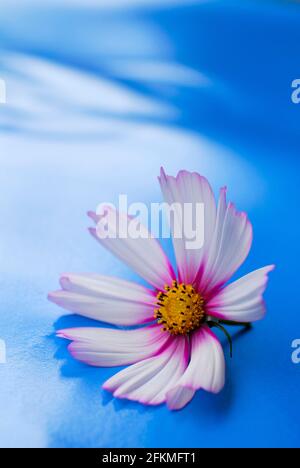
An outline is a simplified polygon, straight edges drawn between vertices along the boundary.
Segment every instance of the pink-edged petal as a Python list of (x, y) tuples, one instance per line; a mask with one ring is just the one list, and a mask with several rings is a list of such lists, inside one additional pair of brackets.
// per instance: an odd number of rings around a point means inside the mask
[[(188, 284), (193, 284), (206, 253), (208, 251), (211, 239), (215, 228), (216, 216), (216, 202), (210, 185), (206, 179), (198, 174), (185, 171), (180, 171), (176, 177), (167, 176), (162, 168), (159, 180), (164, 198), (166, 203), (174, 209), (174, 221), (171, 225), (174, 249), (178, 268), (179, 280)], [(191, 241), (190, 234), (183, 229), (181, 238), (176, 237), (176, 232), (181, 230), (177, 227), (187, 227), (191, 224), (184, 223), (184, 213), (192, 219), (185, 220), (189, 222), (194, 221), (190, 227), (197, 230), (197, 238), (200, 240), (202, 236), (201, 231), (204, 226), (204, 244), (199, 248), (191, 248)], [(204, 204), (204, 221), (202, 217), (200, 222), (196, 223), (196, 209), (197, 204)], [(191, 214), (188, 212), (185, 204), (189, 204), (192, 209)]]
[(66, 273), (61, 278), (60, 282), (63, 289), (50, 293), (48, 297), (51, 301), (68, 310), (84, 316), (93, 319), (117, 325), (133, 325), (145, 323), (153, 320), (153, 315), (156, 301), (155, 294), (148, 289), (138, 284), (111, 277), (103, 276), (95, 274), (80, 274)]
[(165, 402), (168, 390), (174, 386), (181, 377), (185, 370), (188, 362), (188, 341), (186, 337), (171, 337), (166, 347), (154, 357), (142, 361), (121, 371), (106, 381), (103, 387), (107, 390), (112, 392), (115, 397), (128, 399), (150, 405), (158, 405)]
[(158, 325), (154, 325), (132, 330), (120, 330), (105, 328), (96, 328), (89, 327), (60, 330), (57, 334), (60, 337), (68, 339), (73, 341), (68, 348), (73, 357), (80, 361), (93, 366), (106, 367), (120, 366), (134, 363), (147, 358), (156, 354), (165, 347), (169, 338), (168, 334), (164, 333)]
[(104, 215), (100, 217), (94, 214), (90, 213), (89, 214), (97, 224), (96, 229), (90, 228), (91, 234), (106, 248), (130, 267), (149, 283), (158, 289), (163, 289), (165, 284), (171, 284), (175, 276), (173, 269), (160, 244), (142, 224), (137, 220), (115, 210), (111, 206), (106, 206)]
[(198, 289), (207, 294), (223, 286), (232, 276), (246, 259), (249, 253), (252, 244), (253, 234), (252, 226), (245, 213), (237, 211), (235, 207), (232, 203), (227, 204), (226, 199), (226, 188), (222, 188), (221, 191), (218, 205), (216, 223), (208, 253), (198, 279)]
[(231, 284), (227, 286), (208, 302), (207, 307), (207, 314), (228, 320), (242, 322), (251, 322), (262, 319), (265, 314), (265, 304), (263, 298), (263, 294), (266, 290), (268, 279), (268, 275), (275, 267), (272, 265), (254, 271)]
[(181, 409), (191, 400), (196, 390), (203, 389), (210, 392), (217, 393), (221, 391), (224, 385), (225, 379), (225, 364), (223, 351), (221, 345), (216, 337), (205, 324), (200, 329), (193, 333), (191, 339), (191, 358), (188, 367), (181, 378), (174, 387), (169, 390), (167, 394), (167, 403), (170, 409)]

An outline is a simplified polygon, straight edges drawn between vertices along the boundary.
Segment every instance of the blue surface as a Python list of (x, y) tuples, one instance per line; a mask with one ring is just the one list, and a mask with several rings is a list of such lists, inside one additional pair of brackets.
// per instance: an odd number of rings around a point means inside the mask
[[(0, 250), (0, 336), (7, 344), (7, 365), (0, 365), (0, 445), (34, 447), (162, 447), (299, 446), (299, 406), (300, 366), (291, 363), (291, 341), (300, 337), (300, 320), (298, 300), (299, 278), (299, 153), (300, 106), (291, 103), (291, 81), (299, 77), (300, 5), (283, 2), (215, 1), (183, 6), (186, 2), (147, 2), (119, 7), (117, 2), (99, 2), (103, 7), (95, 7), (96, 2), (56, 2), (14, 1), (2, 0), (0, 15), (0, 77), (7, 81), (7, 106), (0, 106), (1, 135), (0, 208), (1, 237)], [(196, 170), (207, 176), (216, 190), (227, 183), (230, 197), (242, 209), (247, 210), (254, 225), (255, 238), (252, 251), (240, 274), (274, 262), (278, 267), (272, 275), (267, 293), (268, 315), (251, 332), (235, 335), (233, 360), (228, 359), (228, 345), (224, 342), (227, 359), (227, 381), (224, 391), (216, 396), (201, 391), (184, 411), (172, 413), (164, 407), (146, 408), (138, 404), (113, 399), (99, 387), (116, 369), (95, 369), (78, 363), (68, 356), (65, 342), (54, 338), (54, 329), (93, 323), (73, 315), (68, 315), (45, 299), (49, 290), (57, 289), (59, 275), (65, 271), (107, 273), (136, 280), (133, 273), (95, 243), (86, 230), (90, 223), (84, 213), (103, 201), (115, 201), (119, 193), (127, 193), (131, 201), (158, 202), (161, 198), (156, 178), (162, 164), (170, 174), (182, 168)]]

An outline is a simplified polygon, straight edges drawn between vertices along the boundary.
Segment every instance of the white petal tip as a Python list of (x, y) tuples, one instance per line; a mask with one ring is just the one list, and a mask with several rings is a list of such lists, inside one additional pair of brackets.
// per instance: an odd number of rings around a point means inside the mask
[(58, 338), (69, 339), (65, 330), (60, 330), (56, 332), (56, 335)]
[(60, 290), (56, 290), (58, 291), (55, 291), (48, 293), (47, 298), (49, 301), (54, 303), (57, 304), (61, 291)]
[(96, 238), (97, 238), (97, 236), (96, 229), (92, 227), (89, 227), (88, 230), (93, 237)]
[(168, 392), (167, 395), (167, 405), (170, 410), (174, 411), (178, 411), (182, 409), (191, 401), (194, 396), (195, 392), (195, 390), (191, 388), (178, 385), (180, 386), (175, 387)]
[(87, 212), (87, 216), (95, 222), (95, 224), (97, 224), (99, 220), (99, 215), (98, 217), (97, 213), (94, 212), (90, 210), (90, 211)]

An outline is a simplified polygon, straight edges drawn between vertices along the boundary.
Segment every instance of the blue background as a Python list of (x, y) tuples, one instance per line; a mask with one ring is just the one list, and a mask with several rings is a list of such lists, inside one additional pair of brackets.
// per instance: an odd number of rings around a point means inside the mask
[[(299, 292), (299, 170), (300, 107), (291, 102), (291, 81), (299, 77), (300, 7), (296, 3), (259, 1), (133, 1), (14, 1), (2, 0), (0, 15), (0, 77), (7, 83), (7, 105), (0, 105), (0, 236), (0, 336), (7, 344), (7, 365), (0, 365), (0, 446), (36, 447), (196, 447), (299, 446), (299, 405), (300, 367), (291, 362), (291, 341), (300, 337)], [(67, 353), (65, 342), (54, 337), (54, 329), (94, 323), (74, 315), (68, 315), (45, 299), (49, 290), (57, 289), (59, 275), (64, 271), (104, 273), (137, 280), (133, 273), (100, 247), (88, 234), (86, 211), (105, 201), (116, 202), (119, 193), (127, 193), (130, 201), (149, 202), (162, 200), (156, 179), (161, 165), (172, 174), (182, 168), (196, 170), (209, 178), (215, 190), (227, 183), (230, 198), (249, 214), (254, 226), (255, 237), (252, 251), (240, 274), (271, 263), (277, 263), (266, 294), (268, 316), (248, 333), (235, 332), (233, 360), (228, 358), (228, 345), (224, 342), (227, 359), (227, 381), (224, 391), (217, 396), (200, 392), (184, 411), (172, 413), (165, 407), (147, 408), (135, 403), (114, 400), (99, 386), (117, 370), (90, 368), (74, 361)]]

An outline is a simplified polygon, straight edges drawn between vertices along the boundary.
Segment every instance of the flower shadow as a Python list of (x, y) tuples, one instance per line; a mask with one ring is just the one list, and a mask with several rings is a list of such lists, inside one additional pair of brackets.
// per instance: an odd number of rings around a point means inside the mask
[[(133, 409), (140, 414), (147, 413), (150, 407), (152, 411), (156, 411), (163, 406), (151, 407), (139, 403), (123, 399), (114, 398), (111, 393), (100, 388), (103, 382), (121, 369), (121, 367), (107, 368), (99, 368), (87, 365), (79, 362), (72, 357), (68, 351), (68, 346), (69, 342), (58, 337), (53, 334), (49, 338), (54, 340), (57, 347), (54, 357), (57, 360), (63, 362), (60, 370), (63, 378), (67, 378), (80, 379), (83, 385), (100, 392), (102, 406), (112, 404), (116, 412), (125, 411)], [(194, 411), (191, 412), (197, 416), (201, 412), (202, 416), (206, 415), (211, 418), (218, 417), (225, 415), (230, 411), (231, 404), (234, 398), (234, 389), (233, 380), (229, 377), (223, 391), (216, 395), (201, 390), (197, 392), (194, 398), (189, 406), (193, 405)], [(106, 324), (76, 315), (67, 315), (59, 318), (54, 324), (55, 331), (67, 328), (82, 327), (86, 326), (93, 327), (108, 327)], [(242, 328), (232, 334), (232, 341), (234, 342), (247, 333), (250, 329)], [(219, 337), (224, 348), (226, 358), (229, 354), (229, 347), (227, 342), (223, 341), (221, 334)], [(227, 372), (231, 368), (227, 358)], [(219, 334), (219, 330), (215, 333)]]
[[(214, 394), (201, 390), (197, 392), (191, 404), (194, 405), (195, 411), (191, 412), (198, 417), (200, 411), (203, 418), (206, 415), (211, 418), (216, 417), (219, 421), (223, 414), (224, 418), (230, 411), (234, 400), (235, 390), (234, 381), (236, 380), (230, 377), (234, 371), (231, 365), (231, 359), (229, 355), (229, 345), (226, 339), (225, 341), (219, 331), (216, 331), (222, 344), (224, 351), (226, 362), (226, 368), (227, 380), (224, 389), (218, 394)], [(231, 334), (233, 343), (246, 334), (252, 329), (249, 328), (242, 328)], [(233, 351), (233, 355), (232, 359), (234, 359), (234, 348)]]
[[(100, 368), (89, 366), (74, 359), (70, 354), (68, 350), (69, 341), (58, 337), (54, 333), (49, 337), (53, 339), (57, 347), (54, 357), (56, 360), (64, 362), (63, 363), (60, 370), (63, 378), (73, 378), (82, 380), (83, 383), (90, 386), (96, 386), (98, 390), (102, 383), (113, 374), (117, 370), (106, 368)], [(88, 319), (75, 315), (67, 315), (59, 318), (54, 324), (55, 331), (67, 328), (82, 327), (86, 326), (93, 327), (105, 327), (106, 325), (99, 322)], [(107, 404), (108, 402), (107, 398), (104, 398), (103, 404)]]
[[(98, 392), (100, 402), (104, 407), (112, 403), (116, 411), (133, 409), (140, 414), (147, 412), (148, 407), (132, 401), (117, 399), (109, 392), (101, 388), (102, 384), (111, 376), (123, 368), (122, 367), (104, 368), (100, 368), (87, 365), (76, 360), (69, 354), (68, 347), (69, 341), (59, 338), (53, 333), (49, 338), (54, 340), (57, 347), (54, 358), (62, 363), (60, 370), (62, 378), (67, 378), (78, 379), (85, 387), (89, 387), (90, 391), (94, 390)], [(60, 317), (54, 324), (55, 331), (67, 328), (85, 327), (100, 327), (113, 328), (104, 323), (96, 321), (73, 314)]]

